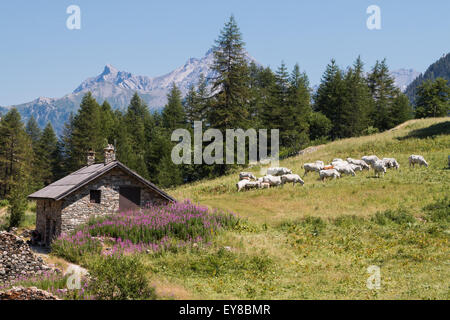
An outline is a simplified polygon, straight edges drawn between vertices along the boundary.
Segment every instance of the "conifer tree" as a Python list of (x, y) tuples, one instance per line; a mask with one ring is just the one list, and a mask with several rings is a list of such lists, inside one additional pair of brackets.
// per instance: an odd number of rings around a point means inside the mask
[(86, 152), (90, 149), (96, 150), (96, 158), (99, 162), (103, 160), (104, 136), (102, 132), (101, 113), (101, 108), (90, 92), (88, 92), (83, 98), (78, 113), (74, 116), (72, 125), (70, 159), (70, 166), (72, 170), (76, 170), (86, 165)]
[(170, 132), (179, 128), (186, 128), (186, 115), (181, 100), (181, 92), (173, 82), (170, 92), (167, 97), (168, 101), (163, 110), (162, 113), (163, 126)]
[(416, 113), (415, 111), (416, 118), (429, 117), (440, 117), (447, 116), (450, 111), (450, 88), (445, 79), (441, 78), (437, 78), (435, 81), (429, 80), (424, 81), (421, 85), (417, 87), (416, 104)]
[(343, 125), (342, 117), (345, 100), (344, 101), (345, 93), (345, 85), (343, 77), (343, 73), (337, 65), (334, 59), (328, 64), (325, 72), (322, 78), (321, 83), (315, 95), (315, 111), (319, 111), (331, 121), (333, 125), (330, 134), (333, 139), (340, 137), (343, 131)]
[(10, 205), (8, 209), (9, 215), (9, 228), (15, 227), (19, 227), (24, 218), (26, 210), (28, 205), (27, 196), (28, 190), (25, 186), (26, 186), (27, 180), (20, 172), (17, 178), (17, 183), (13, 185), (10, 191), (8, 198)]
[(290, 77), (289, 92), (289, 104), (292, 111), (289, 128), (292, 132), (293, 141), (291, 147), (295, 149), (292, 151), (298, 151), (309, 142), (309, 120), (312, 111), (310, 101), (309, 81), (305, 72), (300, 72), (299, 64), (296, 64)]
[(115, 128), (117, 128), (118, 124), (118, 122), (115, 114), (107, 100), (105, 100), (101, 106), (101, 117), (100, 115), (101, 125), (102, 135), (108, 142), (109, 143), (113, 143), (115, 138)]
[[(149, 177), (148, 168), (146, 162), (150, 143), (149, 138), (151, 134), (153, 120), (147, 106), (137, 93), (135, 93), (131, 100), (126, 113), (123, 118), (121, 128), (125, 129), (127, 132), (123, 134), (120, 141), (121, 155), (119, 159), (132, 169), (136, 171), (145, 178)], [(123, 156), (125, 148), (129, 149), (126, 160)]]
[(378, 128), (381, 131), (389, 129), (393, 127), (393, 121), (391, 117), (393, 113), (392, 110), (394, 101), (400, 93), (399, 89), (394, 86), (394, 79), (390, 73), (385, 59), (380, 62), (377, 61), (368, 78), (368, 83), (374, 102), (374, 108), (371, 117), (374, 122), (374, 127)]
[(373, 111), (373, 102), (371, 94), (364, 75), (363, 64), (361, 59), (359, 56), (352, 67), (349, 68), (345, 76), (345, 96), (344, 105), (342, 109), (342, 114), (341, 118), (342, 124), (339, 135), (341, 137), (349, 137), (361, 135), (370, 123), (369, 116)]
[(249, 125), (248, 102), (249, 97), (248, 82), (248, 66), (245, 58), (244, 43), (240, 32), (233, 15), (229, 20), (225, 25), (214, 47), (214, 61), (211, 68), (215, 75), (212, 81), (212, 92), (214, 93), (209, 114), (209, 122), (212, 127), (221, 130), (239, 128), (245, 128)]
[(19, 113), (16, 108), (12, 108), (0, 121), (0, 197), (4, 198), (8, 197), (12, 189), (19, 185), (24, 191), (24, 194), (28, 192), (28, 186), (30, 182), (30, 168), (31, 170), (34, 155), (33, 154), (31, 138), (27, 135)]
[(58, 141), (55, 134), (50, 122), (49, 122), (45, 128), (39, 140), (38, 148), (35, 155), (38, 164), (37, 169), (38, 169), (37, 174), (39, 177), (42, 185), (47, 185), (55, 181), (55, 177), (57, 172), (57, 161), (60, 157), (58, 153), (59, 151), (58, 145)]
[(394, 99), (391, 110), (391, 114), (390, 116), (391, 122), (391, 126), (393, 127), (398, 125), (412, 118), (413, 114), (412, 106), (411, 105), (410, 101), (406, 95), (402, 93), (399, 93)]
[(42, 131), (39, 127), (36, 120), (35, 120), (34, 116), (31, 116), (27, 122), (26, 127), (26, 131), (27, 133), (30, 137), (34, 148), (37, 144), (37, 143), (39, 140), (42, 133)]

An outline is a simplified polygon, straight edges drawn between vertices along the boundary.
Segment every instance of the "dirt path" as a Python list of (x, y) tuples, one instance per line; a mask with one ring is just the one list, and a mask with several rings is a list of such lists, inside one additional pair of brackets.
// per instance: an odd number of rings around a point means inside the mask
[(78, 265), (69, 262), (61, 258), (50, 255), (50, 252), (48, 248), (37, 246), (31, 246), (33, 253), (37, 256), (41, 257), (47, 265), (54, 266), (58, 268), (62, 271), (64, 275), (70, 273), (75, 272), (81, 275), (84, 275), (88, 273), (88, 270)]

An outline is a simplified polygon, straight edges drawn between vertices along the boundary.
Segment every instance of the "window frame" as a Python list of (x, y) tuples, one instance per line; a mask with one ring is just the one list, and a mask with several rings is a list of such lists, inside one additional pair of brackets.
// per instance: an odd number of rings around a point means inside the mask
[(90, 204), (101, 204), (101, 190), (95, 189), (91, 189), (90, 192)]

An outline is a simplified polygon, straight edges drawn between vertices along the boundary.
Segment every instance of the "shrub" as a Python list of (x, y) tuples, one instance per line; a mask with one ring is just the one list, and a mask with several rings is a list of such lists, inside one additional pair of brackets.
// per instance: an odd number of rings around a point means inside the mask
[(98, 300), (147, 300), (156, 299), (155, 289), (149, 286), (146, 276), (146, 270), (144, 266), (137, 255), (127, 256), (122, 256), (113, 255), (109, 256), (100, 256), (90, 261), (88, 266), (91, 279), (89, 283), (89, 291), (93, 293)]
[(7, 199), (2, 199), (4, 200), (0, 200), (0, 208), (5, 207), (9, 205), (9, 203)]
[(450, 199), (446, 196), (445, 198), (439, 199), (433, 203), (428, 205), (423, 208), (426, 214), (426, 218), (434, 222), (450, 222)]
[(363, 131), (363, 135), (370, 135), (374, 134), (379, 133), (379, 129), (372, 126), (370, 126)]
[(323, 140), (327, 138), (333, 126), (331, 120), (330, 120), (323, 114), (319, 112), (314, 112), (311, 114), (310, 121), (310, 129), (309, 127), (310, 139), (313, 140), (321, 139)]
[(18, 186), (14, 186), (11, 191), (9, 202), (10, 205), (9, 210), (10, 217), (9, 218), (9, 227), (16, 227), (20, 226), (20, 225), (23, 220), (28, 204), (25, 192)]
[(404, 208), (399, 208), (396, 210), (392, 210), (390, 209), (383, 212), (378, 211), (372, 219), (375, 222), (380, 225), (385, 225), (389, 223), (395, 223), (400, 225), (404, 224), (413, 223), (415, 220), (413, 216)]

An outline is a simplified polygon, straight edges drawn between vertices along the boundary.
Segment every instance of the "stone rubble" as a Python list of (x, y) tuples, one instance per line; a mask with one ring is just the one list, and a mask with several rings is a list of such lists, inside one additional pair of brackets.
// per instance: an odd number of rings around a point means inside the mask
[(43, 272), (52, 270), (53, 269), (46, 265), (41, 257), (37, 257), (32, 251), (26, 242), (22, 239), (14, 234), (3, 231), (0, 234), (0, 286), (18, 279), (20, 277), (32, 277), (43, 273)]
[(0, 300), (60, 300), (59, 298), (46, 291), (39, 289), (35, 287), (23, 288), (25, 287), (12, 287), (11, 289), (4, 292), (0, 292)]

